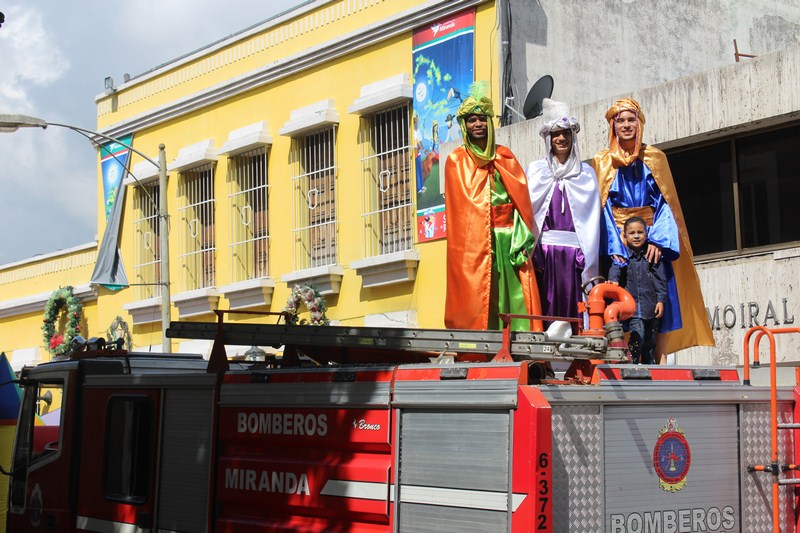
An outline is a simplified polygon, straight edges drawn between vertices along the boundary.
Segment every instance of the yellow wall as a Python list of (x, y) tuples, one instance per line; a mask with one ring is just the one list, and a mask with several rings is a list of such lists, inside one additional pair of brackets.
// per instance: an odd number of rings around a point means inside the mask
[[(0, 352), (5, 352), (13, 364), (13, 352), (16, 350), (39, 347), (42, 361), (50, 360), (50, 354), (43, 348), (42, 333), (43, 308), (49, 294), (63, 286), (87, 284), (93, 270), (97, 254), (96, 245), (88, 245), (79, 249), (57, 254), (50, 254), (43, 259), (22, 261), (0, 267), (0, 303), (10, 304), (27, 302), (32, 299), (38, 302), (29, 305), (33, 310), (18, 312), (0, 318)], [(82, 330), (81, 334), (86, 337), (99, 335), (100, 322), (97, 318), (97, 301), (92, 297), (83, 300), (84, 316), (81, 322)]]
[[(420, 327), (443, 327), (445, 264), (445, 240), (414, 245), (420, 259), (415, 281), (375, 288), (363, 288), (361, 278), (348, 265), (363, 258), (361, 235), (359, 116), (346, 111), (360, 95), (360, 87), (412, 70), (411, 29), (287, 76), (277, 76), (267, 83), (185, 114), (173, 113), (165, 120), (150, 122), (134, 131), (134, 147), (155, 160), (160, 142), (166, 145), (168, 162), (176, 158), (179, 149), (211, 137), (217, 150), (226, 142), (230, 131), (264, 120), (273, 139), (269, 160), (270, 277), (276, 281), (270, 311), (282, 311), (291, 290), (280, 276), (292, 272), (292, 193), (289, 165), (290, 138), (277, 132), (290, 119), (290, 111), (332, 98), (340, 120), (337, 133), (337, 156), (338, 263), (344, 270), (340, 294), (327, 296), (328, 318), (350, 325), (362, 325), (365, 315), (416, 310)], [(97, 129), (114, 134), (120, 127), (231, 80), (242, 79), (277, 62), (290, 61), (317, 47), (323, 55), (328, 49), (326, 44), (345, 35), (405, 14), (419, 15), (422, 2), (410, 0), (340, 0), (303, 8), (271, 23), (123, 84), (115, 92), (97, 99)], [(135, 326), (123, 305), (133, 302), (133, 289), (113, 292), (98, 288), (98, 301), (87, 309), (89, 335), (102, 335), (117, 314), (128, 320), (136, 348), (161, 343), (160, 322)], [(494, 93), (498, 85), (496, 16), (493, 2), (482, 2), (476, 9), (475, 78), (489, 80)], [(220, 155), (215, 171), (216, 285), (231, 283), (227, 253), (229, 231), (227, 214), (226, 157)], [(180, 248), (177, 215), (178, 172), (169, 175), (167, 194), (172, 225), (170, 244), (172, 296), (179, 292)], [(11, 347), (40, 342), (41, 312), (0, 321), (0, 335), (12, 322), (25, 340), (9, 342)], [(128, 189), (121, 231), (121, 253), (131, 279), (133, 254), (132, 191)], [(98, 163), (98, 225), (101, 236), (104, 228), (102, 182)], [(86, 283), (92, 268), (87, 272), (69, 272), (62, 282)], [(22, 284), (14, 289), (19, 295), (29, 293), (33, 287)], [(449, 2), (427, 3), (426, 8), (455, 5)], [(419, 27), (442, 17), (424, 18), (424, 10)], [(140, 156), (132, 154), (131, 167), (142, 161)], [(209, 313), (191, 320), (214, 320)], [(228, 308), (228, 302), (222, 296), (218, 308)], [(172, 320), (179, 319), (177, 308), (172, 306)], [(46, 280), (54, 289), (62, 281)]]

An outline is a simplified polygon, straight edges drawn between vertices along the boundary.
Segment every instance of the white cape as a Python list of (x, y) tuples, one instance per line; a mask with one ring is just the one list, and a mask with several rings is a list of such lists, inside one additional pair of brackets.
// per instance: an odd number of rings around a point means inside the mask
[[(581, 163), (581, 171), (577, 176), (562, 179), (563, 189), (570, 207), (579, 245), (585, 257), (585, 265), (582, 275), (583, 283), (599, 275), (599, 245), (601, 212), (597, 179), (594, 171), (587, 163)], [(541, 228), (550, 205), (554, 190), (558, 184), (545, 158), (530, 163), (526, 172), (534, 216), (534, 226), (532, 230), (538, 241)]]

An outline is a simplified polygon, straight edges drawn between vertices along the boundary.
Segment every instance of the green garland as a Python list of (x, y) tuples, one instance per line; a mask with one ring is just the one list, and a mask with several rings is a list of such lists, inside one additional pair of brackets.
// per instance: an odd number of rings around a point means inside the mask
[[(69, 351), (72, 339), (80, 332), (80, 323), (83, 307), (75, 295), (73, 286), (64, 286), (54, 291), (47, 302), (44, 309), (44, 316), (42, 329), (45, 346), (52, 356), (57, 356), (63, 355)], [(62, 308), (66, 311), (67, 321), (63, 335), (56, 332), (55, 325)]]

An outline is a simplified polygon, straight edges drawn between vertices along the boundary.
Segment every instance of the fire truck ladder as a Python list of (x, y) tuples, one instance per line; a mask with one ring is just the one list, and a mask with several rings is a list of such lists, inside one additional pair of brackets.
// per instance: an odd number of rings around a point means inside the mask
[(213, 340), (220, 334), (225, 345), (275, 346), (289, 346), (327, 348), (348, 348), (422, 352), (441, 354), (485, 354), (489, 359), (506, 352), (513, 360), (550, 360), (571, 361), (577, 359), (599, 359), (609, 361), (621, 361), (625, 355), (608, 349), (607, 338), (596, 336), (555, 337), (542, 332), (466, 330), (455, 330), (367, 327), (225, 323), (220, 319), (219, 323), (201, 322), (172, 322), (166, 334), (170, 338)]
[[(769, 464), (748, 465), (748, 472), (769, 472), (772, 476), (772, 517), (774, 533), (781, 533), (779, 489), (781, 485), (789, 485), (800, 486), (800, 477), (781, 478), (779, 474), (800, 470), (800, 464), (780, 464), (778, 456), (778, 430), (800, 430), (800, 423), (780, 423), (778, 419), (777, 398), (777, 365), (775, 335), (779, 334), (800, 333), (800, 328), (767, 328), (763, 326), (757, 326), (749, 329), (744, 338), (744, 348), (743, 353), (744, 361), (743, 384), (750, 385), (750, 365), (749, 350), (751, 337), (757, 333), (754, 342), (754, 356), (753, 367), (759, 367), (759, 345), (762, 338), (767, 335), (770, 343), (770, 384), (771, 460)], [(800, 369), (796, 369), (796, 381), (800, 386)], [(799, 523), (792, 526), (792, 532), (800, 527)], [(799, 435), (795, 432), (795, 443)]]

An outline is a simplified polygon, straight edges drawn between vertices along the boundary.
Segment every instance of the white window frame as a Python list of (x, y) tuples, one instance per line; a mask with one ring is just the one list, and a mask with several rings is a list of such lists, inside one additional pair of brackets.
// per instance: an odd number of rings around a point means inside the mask
[(179, 203), (177, 220), (181, 239), (179, 259), (180, 267), (180, 292), (187, 292), (214, 287), (216, 274), (216, 248), (214, 206), (215, 206), (214, 185), (215, 163), (207, 162), (196, 166), (184, 169), (180, 173), (178, 197)]
[[(410, 103), (414, 92), (408, 73), (399, 74), (362, 86), (359, 96), (349, 108), (349, 112), (360, 115), (359, 143), (361, 150), (361, 206), (362, 259), (351, 262), (350, 266), (362, 279), (363, 288), (374, 287), (414, 281), (420, 257), (414, 247), (415, 226), (412, 187), (410, 146), (411, 142)], [(387, 129), (380, 126), (379, 114), (396, 112), (400, 109), (404, 119), (400, 125)], [(406, 142), (395, 142), (389, 139), (388, 148), (385, 136), (393, 134)]]
[(227, 168), (227, 191), (229, 227), (229, 235), (228, 254), (231, 284), (241, 282), (269, 277), (269, 242), (268, 207), (269, 185), (268, 168), (269, 146), (262, 146), (228, 157)]
[(293, 192), (292, 206), (293, 208), (292, 225), (293, 246), (292, 263), (294, 271), (300, 271), (336, 265), (338, 260), (338, 219), (337, 184), (338, 168), (336, 154), (336, 146), (337, 124), (332, 124), (292, 138), (290, 157), (290, 170)]
[(160, 245), (159, 186), (157, 181), (151, 180), (132, 188), (133, 196), (133, 215), (132, 219), (133, 235), (133, 276), (134, 300), (138, 301), (161, 297), (161, 254)]
[(410, 124), (410, 105), (405, 102), (400, 104), (362, 116), (359, 137), (361, 154), (362, 257), (366, 258), (386, 255), (412, 250), (414, 239), (413, 177), (411, 167)]

